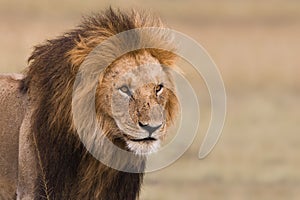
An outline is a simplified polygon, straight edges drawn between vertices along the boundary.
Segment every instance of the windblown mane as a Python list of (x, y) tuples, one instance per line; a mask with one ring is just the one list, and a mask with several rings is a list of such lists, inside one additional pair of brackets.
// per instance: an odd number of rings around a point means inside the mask
[[(36, 199), (83, 199), (126, 199), (130, 200), (135, 199), (138, 195), (143, 175), (116, 171), (105, 166), (91, 156), (80, 141), (76, 132), (73, 126), (72, 115), (72, 97), (73, 85), (80, 66), (90, 52), (103, 41), (112, 36), (125, 31), (137, 28), (150, 27), (158, 27), (163, 28), (163, 25), (159, 19), (153, 16), (133, 11), (128, 12), (116, 11), (111, 8), (104, 12), (84, 19), (81, 25), (60, 37), (56, 38), (36, 47), (29, 59), (29, 66), (27, 70), (26, 75), (22, 82), (21, 90), (28, 93), (32, 102), (34, 102), (35, 108), (32, 118), (32, 130), (35, 138), (37, 154), (39, 161), (39, 178), (37, 182)], [(170, 65), (174, 62), (175, 54), (161, 49), (145, 49), (139, 51), (148, 51), (163, 64)], [(105, 116), (100, 116), (109, 125), (110, 131), (118, 131), (116, 126), (111, 125), (113, 120)], [(113, 184), (114, 191), (108, 191)]]

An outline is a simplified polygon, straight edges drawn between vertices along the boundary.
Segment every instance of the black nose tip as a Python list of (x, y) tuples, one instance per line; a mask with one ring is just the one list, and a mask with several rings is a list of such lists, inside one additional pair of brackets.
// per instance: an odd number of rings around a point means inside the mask
[(140, 122), (139, 121), (139, 126), (145, 130), (149, 132), (149, 134), (151, 134), (161, 127), (162, 125), (163, 124), (154, 127), (152, 126), (147, 125)]

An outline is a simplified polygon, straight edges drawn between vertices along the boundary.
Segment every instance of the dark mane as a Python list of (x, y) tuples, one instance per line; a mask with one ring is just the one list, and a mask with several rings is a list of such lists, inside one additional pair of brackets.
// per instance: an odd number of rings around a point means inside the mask
[[(96, 199), (133, 200), (138, 196), (142, 180), (143, 175), (116, 171), (105, 166), (91, 156), (87, 151), (80, 141), (76, 132), (73, 127), (71, 107), (72, 97), (72, 89), (79, 66), (90, 52), (94, 48), (105, 39), (118, 33), (136, 28), (149, 27), (163, 27), (161, 21), (157, 18), (148, 14), (141, 13), (134, 11), (124, 12), (110, 8), (102, 13), (93, 15), (84, 19), (82, 23), (75, 29), (55, 39), (46, 41), (43, 45), (36, 46), (32, 54), (28, 60), (29, 66), (26, 72), (26, 76), (22, 81), (21, 90), (28, 93), (31, 100), (35, 104), (35, 108), (32, 118), (32, 130), (36, 138), (37, 152), (40, 157), (42, 165), (38, 166), (39, 170), (39, 178), (36, 183), (37, 187), (35, 199)], [(151, 54), (157, 58), (161, 63), (169, 64), (173, 62), (175, 55), (167, 51), (151, 49)]]

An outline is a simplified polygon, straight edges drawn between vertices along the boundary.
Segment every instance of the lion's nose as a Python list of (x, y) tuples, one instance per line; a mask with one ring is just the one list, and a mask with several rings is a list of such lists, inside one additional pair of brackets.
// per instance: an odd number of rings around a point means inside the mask
[(140, 122), (139, 121), (139, 126), (143, 129), (147, 131), (150, 135), (151, 137), (151, 134), (161, 127), (163, 125), (161, 124), (157, 126), (149, 126), (148, 124), (144, 124)]

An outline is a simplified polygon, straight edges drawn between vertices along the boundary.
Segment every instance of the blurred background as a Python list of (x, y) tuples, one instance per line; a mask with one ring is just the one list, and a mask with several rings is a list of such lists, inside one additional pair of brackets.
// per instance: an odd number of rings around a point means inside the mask
[(193, 144), (181, 158), (169, 167), (159, 171), (147, 174), (141, 195), (141, 200), (179, 200), (183, 199), (196, 200), (264, 200), (268, 199), (277, 200), (295, 200), (300, 198), (300, 55), (300, 1), (294, 0), (249, 0), (242, 1), (234, 0), (212, 1), (196, 0), (174, 1), (160, 0), (121, 0), (117, 1), (95, 0), (55, 0), (51, 1), (19, 0), (10, 1), (0, 0), (0, 72), (19, 72), (27, 66), (27, 59), (31, 52), (33, 46), (59, 35), (77, 25), (81, 21), (81, 16), (104, 9), (110, 5), (121, 8), (140, 8), (150, 10), (160, 15), (167, 25), (171, 28), (186, 34), (198, 41), (209, 53), (218, 66), (225, 82), (228, 100), (228, 112), (225, 126), (219, 142), (211, 154), (203, 160), (196, 158), (207, 127), (209, 118), (209, 99), (203, 82), (199, 81), (199, 87), (203, 89), (200, 132)]

